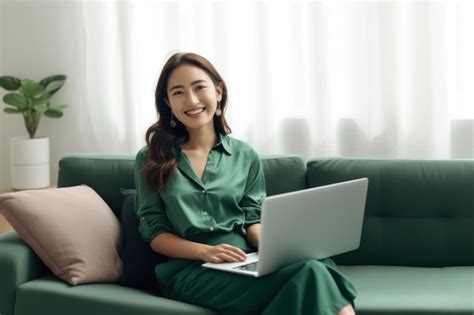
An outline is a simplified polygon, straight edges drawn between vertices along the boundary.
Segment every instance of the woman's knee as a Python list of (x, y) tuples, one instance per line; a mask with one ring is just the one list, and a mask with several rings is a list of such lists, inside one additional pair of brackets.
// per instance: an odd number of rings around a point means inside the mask
[(324, 263), (316, 259), (308, 259), (304, 261), (303, 267), (306, 268), (318, 270), (323, 269), (326, 267)]

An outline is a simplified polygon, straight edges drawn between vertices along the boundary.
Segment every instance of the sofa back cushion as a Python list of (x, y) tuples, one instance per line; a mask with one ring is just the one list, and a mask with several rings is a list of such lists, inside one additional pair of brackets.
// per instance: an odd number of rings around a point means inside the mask
[[(129, 189), (134, 188), (133, 173), (133, 168), (135, 156), (129, 155), (80, 154), (66, 156), (60, 160), (59, 164), (58, 187), (66, 187), (84, 184), (93, 188), (106, 202), (118, 218), (120, 218), (123, 197), (119, 190), (123, 188)], [(305, 162), (300, 156), (290, 155), (270, 155), (261, 157), (266, 179), (267, 194), (272, 195), (305, 188)]]
[(84, 184), (94, 189), (110, 207), (118, 218), (120, 218), (123, 197), (120, 191), (121, 188), (134, 188), (133, 172), (134, 156), (128, 155), (83, 154), (76, 154), (63, 157), (59, 162), (58, 187), (66, 187)]
[(397, 160), (330, 158), (308, 160), (307, 167), (307, 183), (309, 188), (362, 177), (368, 177), (369, 183), (360, 249), (335, 257), (336, 262), (342, 264), (366, 264), (424, 266), (474, 265), (474, 253), (472, 249), (474, 236), (474, 160)]

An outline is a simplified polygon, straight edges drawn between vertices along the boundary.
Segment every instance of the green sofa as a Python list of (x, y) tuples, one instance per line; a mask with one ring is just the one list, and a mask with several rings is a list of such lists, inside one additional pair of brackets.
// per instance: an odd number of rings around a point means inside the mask
[[(418, 314), (474, 314), (474, 160), (445, 161), (320, 158), (304, 161), (300, 156), (262, 156), (266, 178), (268, 195), (270, 195), (362, 177), (369, 177), (369, 187), (360, 249), (334, 257), (341, 270), (352, 279), (358, 290), (358, 297), (355, 302), (357, 314)], [(105, 315), (136, 314), (215, 314), (211, 310), (163, 298), (151, 292), (122, 286), (116, 283), (99, 283), (71, 286), (54, 277), (14, 231), (0, 235), (0, 315), (71, 314)], [(87, 184), (96, 190), (115, 212), (122, 206), (121, 188), (133, 188), (133, 156), (87, 155), (71, 155), (61, 159), (58, 182), (60, 187)]]

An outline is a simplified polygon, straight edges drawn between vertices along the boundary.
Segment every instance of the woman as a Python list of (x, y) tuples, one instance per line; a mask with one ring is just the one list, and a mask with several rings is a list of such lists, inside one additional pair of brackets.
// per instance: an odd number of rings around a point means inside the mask
[(355, 289), (347, 278), (340, 274), (331, 260), (309, 260), (291, 264), (271, 274), (258, 278), (248, 277), (200, 267), (203, 262), (217, 263), (243, 261), (247, 252), (255, 251), (258, 247), (260, 231), (260, 208), (262, 200), (266, 196), (263, 170), (258, 154), (246, 143), (229, 137), (230, 130), (225, 119), (225, 110), (227, 102), (227, 89), (224, 81), (213, 66), (204, 57), (191, 53), (177, 53), (170, 57), (163, 68), (157, 85), (155, 97), (159, 120), (148, 129), (146, 136), (147, 146), (138, 152), (135, 164), (135, 180), (137, 189), (136, 210), (140, 221), (139, 231), (154, 251), (170, 258), (167, 262), (159, 264), (155, 269), (160, 287), (165, 297), (203, 306), (227, 313), (300, 314), (342, 315), (354, 313), (352, 303), (355, 297)]

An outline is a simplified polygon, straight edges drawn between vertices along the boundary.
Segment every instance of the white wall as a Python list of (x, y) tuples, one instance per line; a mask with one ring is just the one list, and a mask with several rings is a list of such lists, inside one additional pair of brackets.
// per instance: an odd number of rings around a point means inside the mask
[[(41, 3), (4, 1), (1, 19), (2, 41), (2, 75), (11, 75), (21, 78), (29, 78), (35, 80), (39, 80), (51, 74), (62, 73), (69, 73), (68, 68), (75, 60), (73, 51), (78, 51), (73, 38), (62, 38), (57, 34), (65, 34), (56, 30), (60, 28), (66, 28), (72, 24), (75, 19), (71, 12), (71, 4), (65, 5), (58, 2), (49, 2), (47, 6)], [(50, 137), (51, 145), (51, 177), (55, 182), (57, 169), (55, 166), (61, 153), (58, 149), (67, 136), (68, 128), (71, 128), (72, 118), (70, 109), (62, 120), (53, 120), (45, 117), (41, 120), (36, 137)], [(23, 116), (3, 113), (0, 116), (3, 132), (1, 136), (2, 157), (1, 164), (1, 187), (10, 187), (9, 156), (9, 139), (14, 136), (27, 136), (22, 117)], [(75, 101), (67, 97), (74, 87), (69, 80), (64, 87), (53, 99), (57, 102), (71, 104)]]
[[(23, 1), (1, 0), (0, 27), (1, 36), (0, 41), (1, 48), (0, 75), (10, 75), (38, 80), (53, 74), (66, 74), (68, 78), (64, 86), (52, 99), (52, 104), (68, 104), (68, 108), (64, 110), (64, 116), (60, 119), (52, 119), (44, 116), (39, 125), (36, 137), (50, 137), (50, 156), (52, 185), (57, 181), (58, 162), (61, 157), (69, 153), (97, 151), (96, 147), (89, 145), (86, 138), (81, 136), (81, 127), (75, 117), (81, 113), (80, 96), (84, 93), (83, 89), (84, 83), (76, 79), (81, 76), (76, 72), (82, 71), (82, 67), (78, 67), (83, 51), (82, 40), (76, 36), (68, 36), (68, 34), (77, 34), (77, 30), (81, 16), (81, 2), (37, 1)], [(10, 176), (9, 139), (15, 136), (27, 135), (22, 116), (3, 113), (4, 103), (0, 103), (0, 189), (11, 187)], [(0, 97), (6, 94), (2, 88)]]

